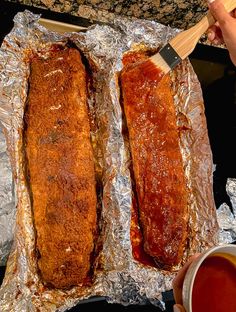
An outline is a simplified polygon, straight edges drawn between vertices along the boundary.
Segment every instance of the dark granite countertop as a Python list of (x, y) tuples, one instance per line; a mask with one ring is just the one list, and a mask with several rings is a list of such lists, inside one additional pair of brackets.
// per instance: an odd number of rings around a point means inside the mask
[[(198, 22), (204, 15), (207, 9), (207, 0), (191, 0), (187, 1), (183, 0), (112, 0), (108, 1), (104, 0), (7, 0), (9, 1), (16, 2), (27, 5), (31, 5), (36, 7), (43, 8), (58, 12), (68, 13), (72, 15), (105, 22), (109, 22), (113, 20), (116, 15), (121, 15), (132, 18), (139, 18), (153, 20), (169, 26), (181, 29), (186, 29)], [(203, 36), (200, 41), (209, 44), (206, 39), (206, 36)]]
[(185, 0), (111, 0), (109, 1), (103, 0), (31, 0), (18, 0), (19, 3), (37, 6), (42, 8), (46, 8), (60, 12), (64, 12), (88, 18), (99, 19), (112, 19), (117, 14), (132, 17), (149, 19), (157, 21), (166, 25), (170, 25), (171, 27), (186, 28), (197, 22), (205, 13), (207, 9), (206, 0), (191, 0), (186, 2)]

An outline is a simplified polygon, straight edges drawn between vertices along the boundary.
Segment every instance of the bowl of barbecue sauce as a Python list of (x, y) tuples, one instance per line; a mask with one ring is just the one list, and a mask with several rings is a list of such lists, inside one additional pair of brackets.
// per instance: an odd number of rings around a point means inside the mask
[(192, 262), (186, 274), (183, 286), (183, 303), (187, 312), (236, 312), (236, 245), (222, 245), (220, 246), (212, 247)]

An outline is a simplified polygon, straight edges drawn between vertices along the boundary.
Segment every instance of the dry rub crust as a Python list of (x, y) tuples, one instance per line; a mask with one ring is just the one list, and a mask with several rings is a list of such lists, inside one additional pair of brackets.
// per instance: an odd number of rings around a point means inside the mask
[(172, 94), (170, 77), (166, 76), (159, 82), (159, 71), (155, 68), (145, 73), (145, 65), (141, 63), (134, 66), (126, 65), (121, 75), (121, 84), (124, 110), (128, 128), (134, 176), (138, 201), (140, 223), (143, 235), (144, 247), (145, 252), (152, 256), (157, 263), (165, 267), (169, 267), (177, 264), (181, 261), (186, 243), (188, 214), (187, 205), (187, 190), (177, 128), (174, 103)]
[(38, 266), (43, 280), (47, 283), (57, 288), (65, 288), (86, 282), (91, 268), (91, 258), (94, 248), (94, 241), (96, 233), (96, 194), (94, 165), (92, 147), (90, 141), (90, 128), (86, 98), (86, 72), (79, 52), (75, 49), (68, 48), (61, 50), (55, 50), (47, 60), (36, 57), (31, 61), (31, 72), (29, 82), (29, 93), (25, 116), (25, 138), (28, 175), (31, 192), (35, 226), (37, 238), (36, 243), (39, 254)]

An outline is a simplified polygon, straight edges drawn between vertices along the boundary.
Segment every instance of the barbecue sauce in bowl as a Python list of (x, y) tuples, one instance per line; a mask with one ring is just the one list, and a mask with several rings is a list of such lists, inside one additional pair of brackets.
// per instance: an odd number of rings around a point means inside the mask
[(213, 255), (206, 258), (201, 265), (196, 275), (194, 282), (192, 296), (192, 312), (236, 312), (236, 257), (226, 254), (222, 253), (218, 253)]

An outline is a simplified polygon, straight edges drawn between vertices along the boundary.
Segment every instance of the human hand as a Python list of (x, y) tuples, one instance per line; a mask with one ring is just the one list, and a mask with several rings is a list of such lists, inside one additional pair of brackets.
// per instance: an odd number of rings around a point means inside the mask
[(185, 310), (183, 306), (182, 307), (183, 302), (182, 297), (182, 289), (185, 276), (190, 265), (195, 259), (199, 257), (200, 254), (195, 254), (195, 255), (191, 257), (187, 263), (185, 263), (185, 264), (178, 273), (173, 281), (173, 288), (174, 298), (176, 303), (173, 308), (174, 310), (174, 312), (185, 312)]
[(214, 25), (209, 28), (208, 33), (208, 39), (213, 43), (217, 45), (225, 43), (230, 55), (230, 57), (234, 65), (236, 66), (236, 9), (230, 13), (227, 12), (221, 0), (208, 0), (209, 4), (209, 9), (217, 21)]

